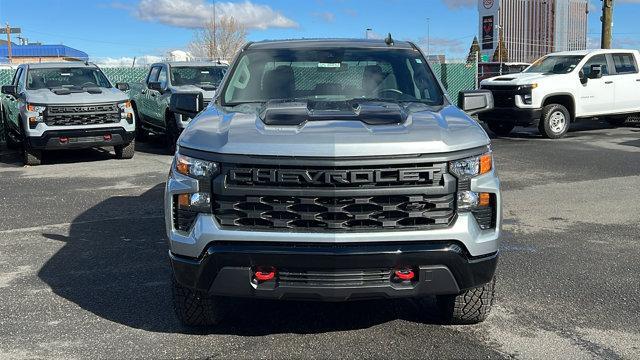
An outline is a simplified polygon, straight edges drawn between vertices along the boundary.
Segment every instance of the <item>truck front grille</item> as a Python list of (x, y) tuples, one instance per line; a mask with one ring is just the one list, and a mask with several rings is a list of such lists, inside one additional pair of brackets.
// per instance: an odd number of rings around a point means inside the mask
[(225, 229), (263, 231), (294, 231), (303, 232), (326, 231), (331, 232), (354, 231), (422, 230), (449, 227), (456, 218), (456, 179), (449, 174), (446, 162), (430, 162), (419, 157), (408, 159), (403, 158), (350, 160), (341, 160), (285, 158), (261, 158), (239, 157), (252, 162), (220, 163), (221, 173), (212, 182), (212, 211), (218, 223)]
[(289, 196), (215, 196), (214, 213), (221, 226), (248, 229), (272, 229), (309, 231), (372, 230), (399, 229), (426, 229), (446, 227), (454, 220), (455, 214), (454, 194), (432, 196), (426, 195), (397, 195), (338, 197)]
[(51, 106), (46, 108), (44, 115), (44, 121), (47, 126), (69, 126), (90, 125), (109, 124), (118, 123), (120, 120), (120, 111), (116, 103), (112, 104), (89, 105), (69, 106)]

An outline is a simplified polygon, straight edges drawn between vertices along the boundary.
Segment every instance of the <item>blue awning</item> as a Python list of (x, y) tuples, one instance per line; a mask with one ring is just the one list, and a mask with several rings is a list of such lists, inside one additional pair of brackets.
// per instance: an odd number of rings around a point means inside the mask
[[(49, 57), (72, 58), (85, 61), (88, 60), (88, 54), (82, 51), (63, 45), (16, 45), (12, 47), (12, 57)], [(5, 45), (0, 45), (0, 58), (8, 58), (8, 47)]]

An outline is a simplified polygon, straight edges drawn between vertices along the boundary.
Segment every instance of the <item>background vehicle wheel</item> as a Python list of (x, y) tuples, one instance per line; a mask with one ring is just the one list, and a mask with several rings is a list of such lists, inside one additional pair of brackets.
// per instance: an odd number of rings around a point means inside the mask
[(25, 165), (34, 166), (41, 165), (42, 153), (42, 151), (40, 150), (31, 149), (26, 143), (23, 143), (23, 161)]
[(435, 297), (437, 304), (446, 322), (453, 324), (472, 324), (479, 323), (485, 320), (489, 314), (494, 301), (495, 287), (495, 276), (492, 281), (482, 286), (465, 291), (458, 295), (443, 295)]
[(556, 139), (564, 137), (568, 130), (571, 118), (569, 111), (563, 105), (557, 104), (550, 104), (543, 107), (542, 114), (539, 125), (539, 131), (544, 136), (551, 139)]
[(136, 139), (137, 141), (144, 142), (148, 140), (148, 131), (145, 130), (142, 126), (142, 122), (140, 117), (136, 106), (134, 102), (132, 105), (136, 124)]
[(15, 137), (11, 134), (7, 119), (3, 119), (3, 131), (4, 137), (6, 141), (7, 148), (12, 149), (18, 149), (20, 144), (16, 141)]
[(626, 115), (625, 117), (608, 117), (604, 119), (612, 126), (616, 126), (615, 127), (624, 125), (626, 123), (627, 119)]
[(176, 315), (182, 324), (189, 326), (209, 326), (218, 324), (221, 321), (223, 312), (220, 299), (209, 295), (203, 292), (194, 290), (180, 285), (172, 276), (172, 291), (174, 308)]
[(495, 134), (499, 136), (508, 136), (515, 127), (515, 125), (514, 124), (499, 122), (490, 122), (487, 124), (490, 130)]
[(166, 117), (166, 123), (165, 138), (168, 154), (172, 155), (175, 153), (177, 145), (177, 141), (179, 137), (179, 133), (178, 128), (176, 123), (176, 119), (174, 115), (169, 113)]
[(129, 143), (130, 144), (114, 146), (115, 154), (116, 158), (119, 159), (132, 159), (135, 153), (135, 140), (134, 140)]

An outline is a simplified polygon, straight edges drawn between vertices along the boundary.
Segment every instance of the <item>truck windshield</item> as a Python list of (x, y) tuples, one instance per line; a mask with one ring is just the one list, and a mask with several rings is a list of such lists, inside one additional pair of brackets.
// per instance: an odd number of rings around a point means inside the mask
[(250, 50), (246, 52), (237, 60), (230, 78), (224, 90), (222, 99), (223, 105), (232, 106), (244, 103), (266, 102), (272, 100), (297, 100), (346, 101), (362, 99), (401, 102), (418, 102), (430, 105), (442, 105), (444, 100), (443, 93), (437, 81), (422, 55), (417, 51), (409, 49), (306, 49)]
[(81, 68), (40, 68), (28, 69), (26, 89), (35, 90), (41, 89), (66, 88), (78, 88), (78, 89), (95, 87), (108, 88), (112, 86), (100, 69), (94, 68), (86, 67)]
[(560, 74), (569, 73), (575, 69), (580, 61), (585, 57), (581, 55), (550, 55), (542, 58), (533, 63), (533, 64), (523, 72), (528, 73), (537, 73)]
[(227, 69), (223, 67), (179, 67), (171, 66), (171, 78), (172, 84), (176, 86), (193, 85), (197, 86), (208, 85), (217, 88), (219, 85)]

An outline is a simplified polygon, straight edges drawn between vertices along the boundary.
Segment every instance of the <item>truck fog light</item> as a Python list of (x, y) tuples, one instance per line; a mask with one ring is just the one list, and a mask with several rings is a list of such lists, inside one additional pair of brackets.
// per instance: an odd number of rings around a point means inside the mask
[(199, 193), (186, 194), (182, 194), (178, 195), (178, 204), (180, 209), (181, 209), (199, 212), (211, 212), (211, 201), (209, 193), (197, 192)]
[(490, 205), (490, 193), (479, 193), (471, 191), (462, 191), (458, 193), (457, 198), (458, 210), (473, 210), (482, 207), (486, 207)]
[(523, 95), (523, 102), (528, 105), (531, 105), (532, 103), (532, 96), (530, 95)]

